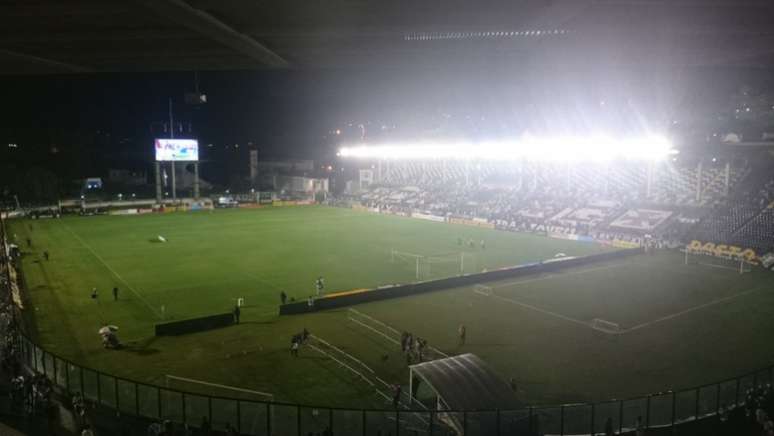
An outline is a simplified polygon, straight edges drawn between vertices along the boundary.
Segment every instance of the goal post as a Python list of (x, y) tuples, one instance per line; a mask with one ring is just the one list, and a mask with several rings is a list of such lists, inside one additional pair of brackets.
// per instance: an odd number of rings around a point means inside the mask
[(592, 329), (608, 334), (617, 335), (621, 333), (620, 325), (614, 322), (609, 321), (602, 319), (596, 318), (592, 320), (591, 325)]
[(464, 262), (464, 253), (453, 252), (426, 256), (424, 259), (426, 266), (426, 277), (430, 278), (435, 277), (449, 277), (463, 274)]
[(390, 252), (390, 263), (402, 264), (413, 269), (416, 280), (425, 280), (435, 278), (444, 278), (464, 274), (465, 256), (463, 252), (455, 252), (425, 255), (392, 249)]
[(708, 267), (731, 270), (741, 274), (752, 272), (752, 264), (743, 256), (732, 254), (711, 254), (701, 251), (687, 248), (683, 250), (684, 254), (684, 265), (698, 265)]
[(423, 261), (424, 256), (414, 253), (401, 251), (393, 249), (391, 251), (391, 263), (402, 263), (406, 265), (409, 265), (414, 268), (415, 276), (415, 280), (421, 280), (422, 272)]

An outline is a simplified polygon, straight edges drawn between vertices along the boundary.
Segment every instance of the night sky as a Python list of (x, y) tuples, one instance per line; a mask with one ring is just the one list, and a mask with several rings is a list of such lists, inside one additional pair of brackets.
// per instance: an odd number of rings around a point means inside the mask
[[(401, 132), (383, 134), (380, 138), (405, 138), (448, 113), (453, 116), (444, 126), (463, 123), (466, 116), (489, 118), (482, 134), (512, 134), (519, 131), (576, 127), (565, 122), (573, 117), (592, 122), (603, 120), (603, 127), (619, 127), (618, 107), (631, 107), (639, 123), (657, 130), (669, 125), (670, 120), (709, 115), (743, 84), (774, 90), (767, 71), (665, 69), (639, 70), (590, 69), (583, 71), (544, 71), (533, 69), (501, 69), (480, 67), (450, 71), (432, 69), (267, 71), (263, 72), (199, 72), (199, 90), (207, 95), (208, 103), (196, 107), (183, 104), (183, 93), (195, 90), (194, 73), (114, 74), (24, 77), (5, 77), (2, 82), (3, 105), (1, 109), (0, 142), (4, 151), (10, 142), (25, 150), (10, 156), (19, 163), (66, 168), (64, 176), (74, 178), (102, 172), (107, 167), (136, 167), (150, 164), (153, 136), (165, 136), (164, 124), (168, 119), (168, 98), (173, 97), (176, 121), (183, 121), (186, 136), (198, 137), (202, 148), (202, 160), (214, 159), (213, 151), (252, 142), (260, 151), (261, 158), (304, 158), (324, 161), (333, 159), (338, 142), (361, 140), (361, 124), (367, 126), (367, 139), (374, 139), (381, 125)], [(607, 113), (599, 112), (599, 102), (612, 102)], [(217, 170), (213, 165), (204, 171), (216, 176)], [(341, 128), (341, 137), (330, 134)], [(10, 159), (8, 154), (0, 153), (0, 159)]]

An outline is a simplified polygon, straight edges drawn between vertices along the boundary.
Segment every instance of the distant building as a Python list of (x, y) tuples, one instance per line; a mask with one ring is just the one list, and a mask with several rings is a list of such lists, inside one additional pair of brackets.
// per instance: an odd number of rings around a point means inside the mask
[(127, 186), (140, 186), (148, 184), (147, 172), (143, 170), (142, 171), (122, 169), (108, 169), (108, 182), (115, 184), (121, 184)]
[(300, 194), (313, 195), (322, 192), (328, 193), (329, 189), (329, 180), (326, 178), (316, 178), (296, 176), (288, 176), (276, 175), (274, 178), (274, 183), (275, 191), (285, 192), (291, 194)]
[(311, 172), (315, 170), (314, 161), (312, 160), (276, 160), (272, 161), (258, 161), (258, 171), (262, 173), (288, 173), (307, 172)]

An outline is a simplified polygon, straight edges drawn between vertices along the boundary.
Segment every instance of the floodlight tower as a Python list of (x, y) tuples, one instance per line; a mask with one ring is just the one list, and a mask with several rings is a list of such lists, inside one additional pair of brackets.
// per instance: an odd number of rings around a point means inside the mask
[[(176, 203), (176, 163), (174, 159), (170, 162), (171, 164), (171, 175), (172, 193), (173, 203)], [(170, 96), (169, 101), (169, 109), (170, 131), (170, 139), (174, 139), (174, 131), (173, 110), (173, 106), (172, 99)]]
[[(163, 204), (161, 172), (163, 167), (163, 162), (169, 161), (171, 170), (171, 183), (172, 199), (175, 204), (177, 201), (176, 170), (176, 161), (180, 160), (188, 163), (192, 163), (194, 175), (193, 182), (193, 197), (198, 200), (200, 193), (198, 151), (198, 141), (189, 139), (185, 139), (175, 140), (174, 126), (173, 105), (172, 97), (169, 100), (169, 139), (156, 139), (157, 146), (156, 153), (156, 158), (154, 163), (156, 190), (156, 203)], [(168, 145), (171, 146), (175, 151), (170, 155), (160, 155), (158, 151)], [(160, 141), (165, 142), (167, 145), (160, 145)], [(181, 150), (184, 151), (180, 154), (176, 153)]]

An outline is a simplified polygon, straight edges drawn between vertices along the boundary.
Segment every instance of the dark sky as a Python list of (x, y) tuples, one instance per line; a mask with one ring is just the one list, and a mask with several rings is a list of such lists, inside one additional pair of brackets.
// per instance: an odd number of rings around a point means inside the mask
[[(767, 72), (755, 71), (630, 70), (546, 71), (494, 70), (479, 68), (452, 72), (437, 70), (225, 72), (199, 73), (199, 88), (208, 98), (208, 103), (195, 108), (182, 104), (184, 92), (194, 90), (194, 73), (142, 74), (111, 74), (78, 76), (6, 77), (2, 82), (0, 141), (47, 146), (72, 141), (71, 132), (109, 131), (112, 139), (106, 142), (113, 149), (150, 150), (151, 124), (168, 120), (168, 98), (175, 100), (176, 119), (192, 122), (195, 133), (202, 144), (213, 143), (217, 146), (252, 141), (267, 155), (316, 158), (332, 151), (331, 139), (324, 137), (331, 129), (368, 120), (394, 122), (420, 120), (426, 113), (463, 108), (469, 112), (490, 115), (520, 113), (529, 105), (579, 107), (598, 100), (632, 99), (645, 118), (657, 124), (681, 111), (703, 110), (709, 102), (719, 102), (743, 83), (766, 83)], [(504, 122), (513, 122), (503, 115)]]

